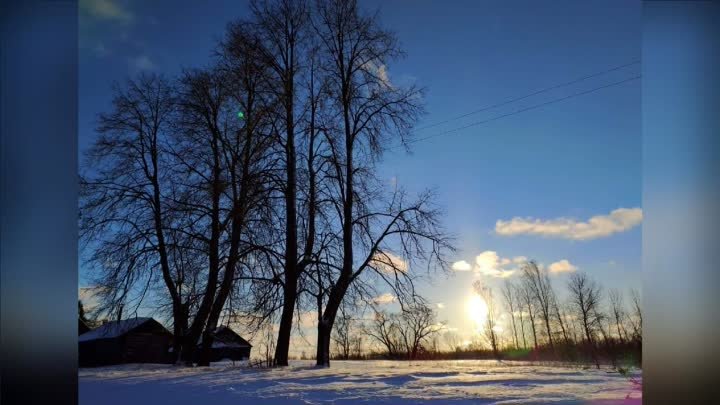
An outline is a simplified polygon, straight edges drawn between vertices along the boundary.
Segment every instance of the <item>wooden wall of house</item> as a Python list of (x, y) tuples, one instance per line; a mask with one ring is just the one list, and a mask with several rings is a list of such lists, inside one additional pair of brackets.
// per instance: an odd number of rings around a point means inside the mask
[(79, 367), (93, 367), (118, 364), (123, 363), (123, 343), (118, 339), (102, 339), (79, 343)]
[(172, 336), (163, 326), (154, 321), (149, 321), (125, 334), (118, 337), (88, 341), (79, 343), (79, 367), (93, 367), (129, 363), (168, 363), (172, 362), (172, 355), (168, 352)]
[(250, 353), (250, 347), (246, 347), (242, 348), (218, 348), (212, 349), (212, 352), (210, 360), (212, 362), (217, 362), (226, 359), (237, 361), (249, 359)]
[(142, 333), (131, 332), (124, 337), (124, 341), (123, 362), (128, 363), (166, 363), (172, 360), (168, 351), (170, 344), (170, 337), (164, 334)]

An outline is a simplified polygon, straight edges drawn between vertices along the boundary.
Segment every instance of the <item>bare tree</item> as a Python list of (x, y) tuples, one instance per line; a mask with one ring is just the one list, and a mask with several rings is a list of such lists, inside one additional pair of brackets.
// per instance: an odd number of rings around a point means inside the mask
[(423, 348), (431, 342), (433, 337), (443, 328), (436, 322), (434, 311), (428, 306), (420, 302), (409, 305), (401, 313), (389, 314), (382, 312), (376, 312), (375, 321), (367, 333), (381, 343), (386, 350), (390, 358), (397, 358), (402, 354), (404, 358), (411, 360), (416, 359)]
[(473, 283), (473, 287), (476, 293), (482, 297), (487, 307), (487, 313), (486, 322), (484, 326), (483, 331), (490, 345), (494, 355), (498, 359), (500, 358), (499, 349), (500, 344), (497, 332), (498, 325), (497, 324), (497, 311), (492, 289), (489, 287), (484, 285), (478, 280)]
[[(427, 313), (420, 310), (414, 283), (423, 274), (417, 269), (422, 263), (428, 272), (449, 267), (443, 253), (453, 248), (439, 221), (441, 214), (428, 191), (413, 199), (400, 189), (387, 190), (373, 173), (384, 149), (395, 142), (407, 145), (410, 131), (422, 112), (420, 89), (391, 84), (386, 71), (386, 64), (401, 55), (395, 36), (380, 27), (376, 16), (363, 15), (354, 0), (319, 0), (313, 9), (305, 1), (259, 0), (252, 3), (252, 20), (231, 23), (210, 67), (184, 71), (174, 87), (160, 77), (143, 76), (118, 92), (112, 112), (101, 116), (99, 131), (103, 136), (88, 154), (92, 169), (82, 180), (81, 227), (104, 294), (102, 307), (112, 312), (139, 303), (160, 284), (159, 307), (163, 312), (171, 307), (176, 357), (207, 366), (215, 328), (225, 320), (241, 317), (259, 327), (280, 311), (274, 366), (287, 366), (294, 314), (310, 297), (318, 312), (317, 365), (328, 366), (331, 335), (338, 311), (346, 300), (369, 302), (379, 283), (390, 287), (407, 313), (427, 321)], [(406, 345), (415, 357), (420, 344), (408, 334)], [(345, 356), (351, 343), (344, 339)]]
[(350, 357), (352, 348), (352, 325), (353, 321), (350, 312), (349, 314), (345, 305), (341, 306), (339, 315), (336, 321), (335, 327), (332, 336), (334, 342), (337, 349), (338, 357), (346, 361)]
[(522, 266), (523, 278), (525, 284), (532, 296), (533, 300), (537, 303), (538, 309), (546, 330), (549, 344), (552, 350), (554, 346), (551, 324), (551, 320), (553, 316), (552, 310), (554, 305), (555, 297), (549, 278), (547, 271), (542, 270), (538, 267), (537, 263), (533, 261), (529, 261)]
[(621, 294), (618, 290), (614, 289), (609, 291), (608, 295), (612, 313), (618, 338), (621, 343), (628, 341), (628, 334), (625, 325), (625, 318), (626, 316), (623, 299)]
[(537, 351), (538, 348), (538, 341), (537, 337), (534, 307), (533, 294), (529, 286), (525, 282), (519, 289), (520, 295), (522, 299), (523, 303), (527, 309), (533, 338), (534, 347)]
[(598, 320), (596, 314), (596, 310), (600, 304), (600, 291), (599, 286), (584, 273), (574, 273), (571, 277), (568, 283), (568, 288), (571, 295), (570, 301), (577, 316), (581, 323), (586, 341), (590, 344), (594, 346), (596, 329), (598, 325)]
[[(283, 301), (275, 358), (275, 366), (287, 366), (289, 346), (293, 317), (297, 302), (299, 281), (304, 270), (304, 263), (298, 258), (301, 247), (298, 232), (298, 161), (297, 138), (300, 134), (297, 118), (298, 112), (298, 82), (302, 69), (302, 62), (308, 17), (307, 5), (305, 1), (277, 0), (279, 1), (252, 1), (251, 6), (255, 20), (256, 34), (253, 38), (260, 53), (260, 58), (270, 67), (269, 88), (278, 102), (275, 125), (278, 145), (282, 151), (283, 163), (283, 173), (277, 180), (283, 198), (284, 242), (282, 249), (283, 270), (282, 275)], [(312, 250), (312, 241), (308, 240), (309, 245), (305, 249)]]
[(551, 303), (553, 313), (557, 322), (560, 327), (563, 338), (566, 345), (570, 345), (571, 343), (569, 335), (567, 330), (565, 321), (560, 309), (560, 305), (558, 304), (556, 295), (555, 295), (554, 290), (551, 296), (552, 300), (552, 305)]
[[(236, 274), (250, 254), (256, 251), (257, 243), (252, 240), (252, 225), (262, 223), (267, 214), (267, 182), (272, 160), (269, 154), (268, 111), (272, 105), (263, 99), (261, 88), (263, 71), (248, 52), (242, 57), (234, 58), (232, 66), (225, 58), (216, 69), (186, 71), (181, 79), (174, 150), (179, 172), (185, 176), (183, 195), (175, 201), (185, 218), (185, 234), (197, 241), (200, 249), (207, 256), (207, 274), (201, 298), (186, 337), (186, 360), (192, 363), (196, 346), (202, 334), (202, 349), (198, 358), (199, 365), (207, 365), (214, 332), (227, 300), (239, 278)], [(241, 108), (245, 113), (244, 119), (238, 119), (237, 112)]]
[(379, 311), (375, 313), (372, 323), (367, 327), (365, 332), (379, 343), (385, 350), (390, 358), (399, 358), (402, 352), (404, 343), (399, 330), (400, 326), (399, 314), (389, 314), (383, 311)]
[[(278, 281), (282, 289), (282, 302), (275, 360), (277, 366), (287, 366), (293, 315), (299, 304), (300, 294), (309, 289), (317, 290), (313, 295), (323, 297), (324, 291), (318, 294), (319, 286), (309, 287), (304, 281), (314, 284), (316, 277), (305, 278), (306, 273), (312, 268), (319, 271), (321, 251), (325, 246), (318, 239), (326, 240), (320, 228), (324, 199), (321, 195), (326, 159), (320, 132), (323, 128), (321, 116), (324, 110), (326, 87), (323, 73), (326, 62), (318, 52), (317, 39), (309, 24), (310, 8), (307, 1), (273, 0), (260, 0), (251, 2), (253, 24), (241, 22), (231, 26), (230, 35), (236, 43), (251, 43), (257, 57), (268, 69), (266, 80), (268, 91), (277, 102), (273, 125), (276, 136), (275, 148), (280, 152), (281, 167), (275, 178), (274, 187), (281, 201), (276, 220), (281, 226), (282, 243), (276, 243), (271, 249), (283, 266)], [(247, 25), (252, 27), (251, 40), (247, 37)]]
[(363, 350), (364, 341), (363, 336), (358, 332), (363, 329), (361, 327), (356, 329), (355, 329), (350, 339), (351, 345), (351, 354), (352, 358), (357, 359), (362, 359), (364, 355), (364, 348)]
[(457, 333), (453, 331), (446, 331), (443, 335), (443, 339), (447, 348), (451, 351), (458, 351), (461, 347), (460, 339)]
[(431, 308), (423, 303), (414, 303), (402, 312), (400, 333), (403, 338), (408, 359), (413, 360), (417, 358), (420, 351), (443, 326), (436, 323), (435, 313)]
[(502, 292), (505, 302), (505, 303), (510, 315), (512, 329), (513, 331), (514, 345), (515, 349), (519, 347), (519, 343), (516, 323), (515, 320), (516, 319), (515, 314), (517, 308), (516, 305), (516, 289), (514, 285), (509, 280), (505, 280), (505, 282), (503, 285)]
[(598, 316), (598, 308), (600, 304), (600, 287), (584, 273), (574, 273), (568, 282), (568, 287), (570, 294), (570, 301), (579, 320), (582, 326), (587, 344), (595, 361), (599, 369), (599, 363), (595, 351), (596, 346), (595, 335), (597, 329), (601, 328), (600, 319)]
[[(89, 256), (88, 263), (99, 272), (98, 280), (101, 304), (98, 309), (113, 312), (122, 305), (128, 305), (135, 288), (143, 284), (136, 293), (135, 308), (139, 307), (154, 279), (154, 270), (159, 270), (166, 292), (170, 297), (175, 334), (181, 335), (184, 321), (182, 275), (175, 272), (170, 260), (173, 241), (168, 241), (168, 231), (174, 219), (170, 211), (168, 199), (173, 180), (170, 175), (166, 143), (175, 108), (175, 99), (172, 87), (166, 79), (156, 75), (142, 75), (134, 80), (129, 80), (124, 88), (116, 87), (111, 111), (100, 115), (97, 130), (99, 137), (88, 151), (84, 168), (89, 169), (81, 178), (80, 215), (80, 237)], [(176, 343), (175, 354), (180, 349)]]
[(318, 366), (329, 366), (330, 335), (340, 304), (353, 284), (359, 283), (367, 270), (373, 271), (376, 276), (390, 284), (398, 297), (414, 295), (413, 275), (407, 268), (408, 261), (433, 259), (443, 267), (448, 265), (440, 253), (450, 246), (438, 223), (439, 211), (431, 208), (430, 194), (423, 195), (416, 201), (408, 204), (404, 193), (396, 191), (388, 201), (382, 198), (383, 191), (374, 184), (373, 165), (387, 143), (394, 139), (404, 141), (422, 108), (418, 104), (420, 92), (414, 87), (405, 88), (391, 85), (382, 72), (387, 63), (400, 53), (394, 35), (380, 28), (376, 16), (362, 16), (355, 1), (332, 0), (318, 3), (313, 24), (321, 46), (321, 52), (328, 62), (326, 69), (331, 110), (340, 126), (326, 128), (324, 133), (331, 151), (330, 157), (335, 194), (333, 198), (342, 249), (339, 253), (338, 262), (327, 265), (334, 274), (329, 284), (323, 312), (318, 324), (317, 360)]
[(637, 342), (642, 340), (642, 309), (640, 292), (636, 289), (631, 289), (630, 291), (631, 299), (633, 307), (633, 311), (634, 319), (631, 319), (632, 324), (634, 332), (634, 338)]
[(262, 356), (262, 361), (268, 369), (273, 366), (274, 362), (273, 356), (275, 352), (276, 338), (276, 332), (273, 328), (274, 322), (266, 322), (261, 329), (261, 343), (258, 348)]

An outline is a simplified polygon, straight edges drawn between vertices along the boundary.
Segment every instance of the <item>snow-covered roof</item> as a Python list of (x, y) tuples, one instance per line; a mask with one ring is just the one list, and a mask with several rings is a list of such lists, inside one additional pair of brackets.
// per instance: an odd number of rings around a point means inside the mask
[[(252, 345), (227, 326), (223, 325), (215, 328), (212, 348), (239, 348), (252, 347)], [(202, 335), (198, 339), (198, 345), (202, 345)]]
[(98, 327), (79, 336), (79, 341), (81, 342), (99, 339), (114, 338), (120, 336), (145, 323), (153, 319), (152, 318), (142, 317), (133, 318), (117, 321), (112, 321)]

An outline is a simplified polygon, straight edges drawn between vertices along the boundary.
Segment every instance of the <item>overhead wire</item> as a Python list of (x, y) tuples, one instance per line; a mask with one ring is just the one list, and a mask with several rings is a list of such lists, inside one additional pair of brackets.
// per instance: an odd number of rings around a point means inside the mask
[(416, 129), (416, 131), (420, 131), (438, 126), (476, 114), (482, 112), (504, 106), (510, 104), (544, 93), (560, 88), (565, 87), (582, 82), (586, 80), (607, 74), (636, 64), (640, 63), (640, 60), (636, 60), (619, 65), (565, 82), (554, 85), (502, 102), (486, 106), (469, 112), (455, 117), (421, 127)]
[[(641, 74), (628, 78), (572, 94), (533, 105), (516, 110), (512, 112), (499, 115), (483, 120), (474, 122), (466, 125), (419, 138), (416, 138), (406, 141), (405, 144), (411, 144), (420, 142), (437, 137), (453, 133), (511, 116), (567, 100), (573, 98), (578, 97), (596, 92), (600, 90), (620, 85), (632, 81), (636, 80), (641, 78)], [(401, 145), (392, 146), (388, 149), (394, 149), (406, 146), (401, 144)]]

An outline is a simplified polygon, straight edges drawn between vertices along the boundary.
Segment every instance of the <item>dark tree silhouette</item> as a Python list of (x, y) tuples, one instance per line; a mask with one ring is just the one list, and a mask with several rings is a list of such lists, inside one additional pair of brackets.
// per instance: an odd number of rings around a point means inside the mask
[(555, 295), (551, 285), (547, 271), (540, 269), (535, 261), (529, 261), (522, 266), (523, 280), (528, 291), (536, 304), (545, 327), (548, 339), (549, 346), (554, 350), (554, 344), (551, 323), (555, 301)]
[(595, 335), (597, 330), (602, 330), (601, 319), (598, 315), (598, 308), (600, 304), (601, 294), (599, 286), (584, 273), (574, 273), (568, 282), (568, 288), (571, 295), (570, 299), (576, 314), (582, 325), (587, 345), (599, 369), (599, 364), (596, 352), (596, 344)]
[[(115, 314), (119, 307), (133, 300), (139, 306), (154, 278), (152, 269), (159, 269), (166, 291), (170, 298), (176, 333), (183, 334), (178, 328), (182, 323), (182, 286), (178, 282), (178, 275), (171, 266), (170, 259), (173, 241), (168, 241), (168, 230), (174, 221), (167, 197), (171, 184), (166, 151), (168, 134), (176, 107), (172, 86), (165, 78), (155, 75), (141, 75), (137, 79), (129, 80), (123, 89), (116, 84), (111, 111), (100, 115), (97, 130), (99, 137), (87, 151), (85, 167), (90, 168), (80, 178), (80, 238), (89, 254), (88, 263), (97, 273), (99, 309)], [(133, 298), (133, 292), (140, 284), (140, 290)]]
[[(324, 132), (331, 151), (335, 195), (333, 199), (341, 232), (342, 249), (339, 263), (330, 265), (334, 273), (327, 294), (327, 299), (318, 324), (317, 365), (329, 366), (330, 335), (340, 305), (349, 289), (369, 270), (396, 287), (405, 282), (404, 288), (395, 288), (402, 300), (402, 295), (413, 295), (412, 274), (400, 261), (433, 258), (443, 265), (442, 251), (449, 247), (448, 239), (440, 229), (437, 210), (430, 208), (430, 195), (426, 194), (416, 201), (408, 204), (404, 193), (396, 191), (384, 207), (377, 202), (383, 201), (381, 189), (373, 186), (372, 165), (391, 140), (404, 141), (421, 109), (418, 104), (420, 93), (415, 87), (404, 88), (390, 84), (383, 72), (384, 66), (400, 53), (394, 35), (380, 28), (376, 16), (366, 16), (361, 14), (355, 1), (319, 1), (313, 23), (321, 44), (321, 52), (327, 60), (327, 77), (332, 111), (339, 125)], [(393, 253), (390, 243), (394, 238), (397, 251)], [(431, 244), (430, 251), (423, 244), (427, 242)]]

